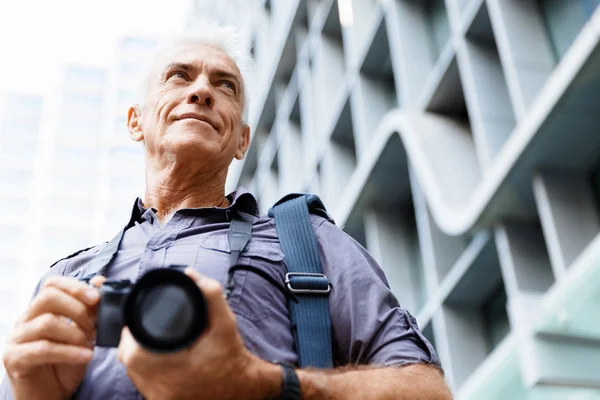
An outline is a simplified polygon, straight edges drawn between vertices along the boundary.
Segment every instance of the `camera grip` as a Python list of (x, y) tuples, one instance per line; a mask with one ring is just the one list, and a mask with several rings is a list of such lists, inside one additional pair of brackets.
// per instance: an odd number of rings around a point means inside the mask
[(118, 347), (120, 342), (121, 332), (124, 325), (123, 316), (122, 303), (125, 297), (123, 293), (107, 292), (103, 292), (101, 298), (98, 310), (98, 318), (97, 329), (96, 346), (105, 347)]

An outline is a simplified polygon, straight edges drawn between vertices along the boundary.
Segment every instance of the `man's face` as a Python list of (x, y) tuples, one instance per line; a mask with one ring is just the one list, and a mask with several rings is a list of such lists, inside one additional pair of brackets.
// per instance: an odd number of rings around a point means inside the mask
[(234, 157), (242, 159), (249, 143), (249, 128), (242, 124), (243, 92), (241, 73), (234, 61), (221, 50), (207, 45), (187, 44), (176, 47), (167, 53), (158, 62), (147, 89), (144, 106), (141, 112), (133, 108), (129, 110), (129, 129), (134, 140), (143, 140), (149, 157), (175, 157), (180, 160), (217, 168), (227, 167)]

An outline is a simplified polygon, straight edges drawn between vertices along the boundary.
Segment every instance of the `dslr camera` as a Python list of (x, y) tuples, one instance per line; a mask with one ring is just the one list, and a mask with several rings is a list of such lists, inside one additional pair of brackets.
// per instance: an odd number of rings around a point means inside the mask
[(194, 281), (183, 273), (183, 266), (170, 266), (172, 267), (152, 270), (144, 274), (135, 284), (128, 280), (107, 280), (100, 288), (100, 299), (98, 314), (96, 346), (105, 347), (118, 347), (123, 326), (128, 327), (132, 335), (141, 346), (153, 352), (173, 352), (190, 346), (205, 330), (208, 320), (205, 297)]

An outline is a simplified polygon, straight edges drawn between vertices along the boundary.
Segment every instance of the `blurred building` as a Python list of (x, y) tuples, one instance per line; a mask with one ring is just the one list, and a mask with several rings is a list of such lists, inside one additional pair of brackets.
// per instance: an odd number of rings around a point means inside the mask
[(110, 239), (122, 226), (127, 219), (134, 199), (144, 194), (143, 145), (130, 141), (126, 125), (127, 109), (133, 103), (143, 66), (156, 41), (135, 37), (125, 37), (118, 42), (114, 63), (107, 67), (69, 65), (65, 67), (56, 89), (47, 98), (48, 106), (40, 140), (42, 150), (37, 165), (39, 178), (37, 188), (39, 193), (33, 198), (36, 228), (31, 241), (42, 251), (37, 251), (35, 276), (39, 277), (53, 262), (78, 250)]
[(40, 122), (42, 117), (43, 103), (42, 96), (31, 94), (11, 92), (0, 95), (0, 207), (2, 214), (0, 225), (0, 305), (0, 354), (2, 354), (7, 336), (12, 329), (12, 322), (17, 316), (18, 311), (15, 306), (18, 302), (18, 296), (13, 289), (26, 278), (26, 260), (22, 255), (28, 251), (28, 243), (26, 239), (26, 228), (29, 221), (26, 217), (31, 208), (31, 194), (33, 190), (34, 172), (34, 165), (39, 149), (38, 143)]
[(231, 168), (229, 189), (241, 183), (257, 195), (263, 212), (288, 191), (318, 192), (340, 226), (366, 247), (380, 263), (401, 303), (413, 312), (442, 359), (447, 378), (458, 399), (600, 399), (600, 242), (600, 133), (600, 47), (600, 11), (597, 0), (316, 0), (211, 2), (195, 0), (193, 9), (197, 17), (213, 13), (226, 22), (237, 24), (247, 35), (257, 62), (250, 80), (252, 144), (245, 160)]
[(121, 38), (117, 44), (114, 61), (107, 67), (76, 65), (65, 65), (52, 91), (45, 96), (8, 93), (0, 97), (0, 206), (4, 212), (0, 232), (0, 304), (5, 305), (0, 313), (0, 354), (16, 317), (25, 310), (36, 283), (54, 262), (78, 250), (109, 240), (126, 223), (135, 198), (143, 195), (145, 185), (143, 151), (142, 144), (130, 141), (126, 121), (128, 107), (133, 104), (143, 70), (156, 45), (156, 39), (130, 36)]
[(105, 118), (105, 151), (103, 155), (102, 204), (102, 220), (97, 239), (103, 241), (111, 239), (128, 220), (135, 197), (143, 197), (145, 186), (143, 145), (130, 139), (127, 127), (127, 112), (130, 106), (136, 103), (136, 96), (149, 59), (153, 55), (159, 39), (141, 36), (124, 36), (117, 43), (114, 62), (109, 71), (109, 78), (107, 100), (107, 108)]
[(98, 229), (95, 214), (99, 206), (98, 183), (102, 168), (101, 155), (104, 142), (104, 116), (106, 107), (107, 85), (107, 68), (79, 65), (67, 65), (62, 71), (55, 90), (47, 96), (47, 107), (40, 140), (41, 153), (37, 168), (37, 193), (33, 200), (36, 223), (30, 240), (36, 250), (36, 269), (33, 273), (39, 278), (53, 262), (79, 249), (91, 246), (94, 241), (94, 231)]

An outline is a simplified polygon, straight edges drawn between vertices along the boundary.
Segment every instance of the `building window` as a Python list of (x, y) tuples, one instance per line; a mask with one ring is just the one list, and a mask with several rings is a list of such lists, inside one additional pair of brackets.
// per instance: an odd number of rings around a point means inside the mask
[(448, 41), (451, 35), (451, 32), (445, 5), (443, 0), (431, 0), (428, 2), (424, 2), (425, 11), (427, 13), (431, 44), (432, 49), (435, 61), (437, 60)]
[(507, 296), (503, 285), (493, 293), (483, 305), (482, 311), (486, 332), (486, 340), (488, 348), (490, 352), (497, 346), (508, 333), (510, 329), (506, 308)]
[(71, 66), (66, 69), (65, 73), (65, 77), (67, 82), (73, 81), (76, 83), (99, 84), (104, 84), (106, 79), (106, 72), (101, 69), (86, 68), (74, 66)]
[(158, 43), (154, 40), (143, 38), (131, 37), (127, 37), (122, 40), (121, 45), (124, 51), (149, 51), (155, 48)]
[(85, 107), (96, 108), (101, 108), (103, 104), (103, 98), (100, 96), (96, 96), (87, 94), (75, 93), (66, 93), (63, 98), (63, 102), (65, 106), (69, 106), (77, 108)]
[(600, 0), (539, 0), (540, 7), (557, 60), (559, 60), (563, 57), (582, 29), (600, 3)]

